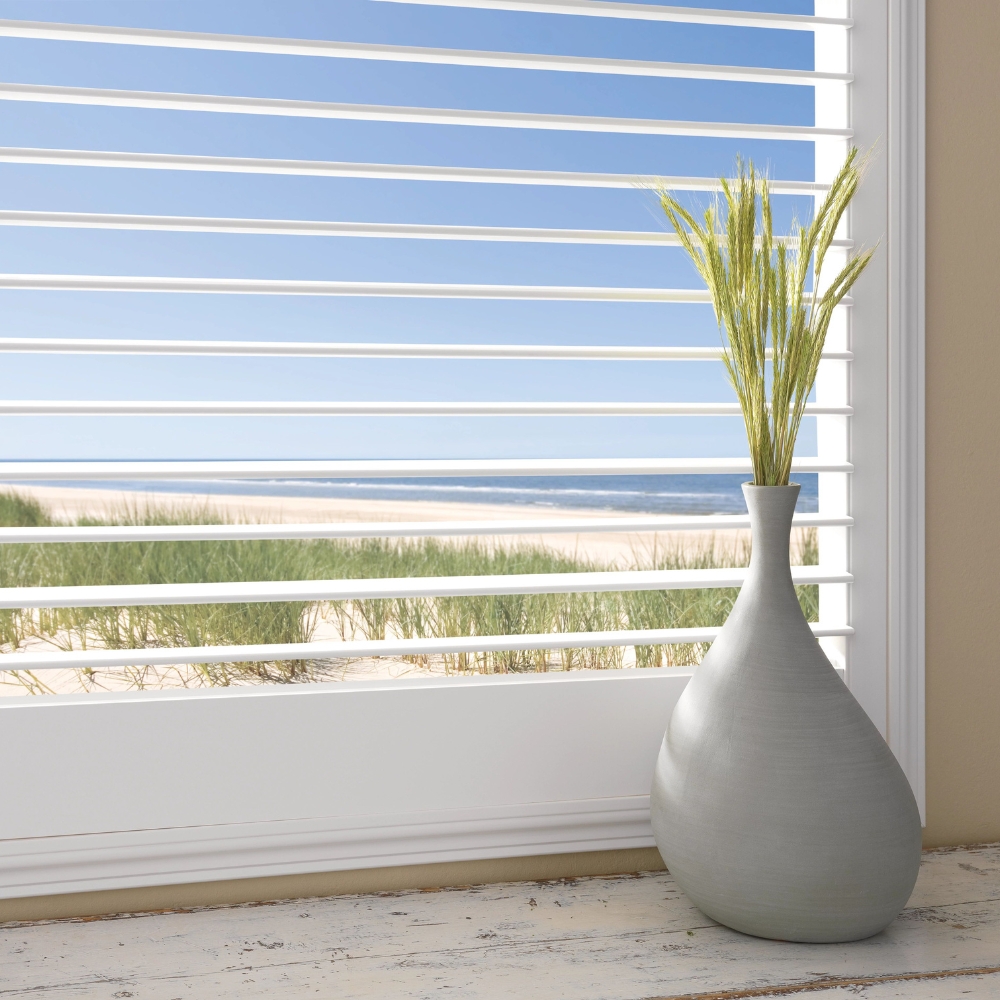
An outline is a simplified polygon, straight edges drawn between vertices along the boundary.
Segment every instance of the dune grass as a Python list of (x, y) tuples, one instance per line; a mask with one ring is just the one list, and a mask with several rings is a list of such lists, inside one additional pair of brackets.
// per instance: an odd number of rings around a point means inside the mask
[[(61, 648), (153, 648), (209, 645), (307, 642), (325, 620), (345, 638), (369, 639), (591, 631), (722, 625), (738, 592), (734, 588), (593, 594), (559, 594), (357, 600), (350, 602), (300, 602), (0, 611), (0, 642), (7, 652), (41, 641)], [(151, 584), (197, 582), (553, 573), (609, 569), (606, 565), (553, 552), (538, 545), (498, 546), (487, 540), (271, 540), (17, 544), (0, 546), (0, 587)], [(448, 671), (497, 673), (622, 666), (622, 648), (458, 654), (444, 659)], [(206, 664), (195, 667), (189, 682), (213, 686), (240, 683), (287, 683), (320, 679), (330, 664), (307, 661)], [(672, 569), (746, 565), (750, 553), (747, 544), (726, 547), (713, 542), (697, 549), (663, 548), (634, 554), (633, 569)], [(210, 509), (131, 506), (112, 511), (99, 520), (83, 519), (80, 524), (142, 524), (221, 523), (224, 519)], [(57, 523), (46, 508), (32, 499), (10, 491), (0, 495), (0, 525), (41, 526)], [(707, 644), (636, 647), (637, 666), (684, 665), (699, 662)], [(802, 587), (798, 592), (808, 619), (817, 620), (818, 588)], [(818, 561), (814, 531), (806, 535), (798, 557), (807, 565)], [(134, 686), (144, 686), (157, 676), (139, 666), (129, 675)], [(98, 681), (94, 673), (80, 672), (83, 685)]]

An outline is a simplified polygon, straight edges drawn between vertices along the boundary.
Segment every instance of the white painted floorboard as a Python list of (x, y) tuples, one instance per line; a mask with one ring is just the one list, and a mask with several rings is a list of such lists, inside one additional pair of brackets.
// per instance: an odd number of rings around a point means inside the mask
[(916, 890), (904, 914), (884, 933), (867, 941), (844, 945), (791, 945), (749, 938), (714, 924), (690, 905), (666, 873), (330, 898), (81, 921), (75, 920), (0, 926), (0, 997), (195, 1000), (274, 998), (424, 998), (450, 996), (470, 1000), (514, 997), (524, 1000), (640, 1000), (699, 997), (703, 1000), (797, 996), (827, 1000), (976, 1000), (1000, 997), (1000, 846), (927, 853)]

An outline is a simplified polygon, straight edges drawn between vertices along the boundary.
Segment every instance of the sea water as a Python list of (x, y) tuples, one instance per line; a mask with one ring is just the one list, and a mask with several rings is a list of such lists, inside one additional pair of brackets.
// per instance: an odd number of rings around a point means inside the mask
[[(58, 485), (144, 491), (261, 496), (473, 503), (663, 514), (746, 513), (741, 487), (746, 475), (628, 475), (624, 476), (570, 476), (342, 479), (203, 480), (158, 482), (68, 483)], [(818, 478), (816, 474), (795, 475), (794, 479), (802, 485), (797, 510), (804, 513), (818, 510)]]

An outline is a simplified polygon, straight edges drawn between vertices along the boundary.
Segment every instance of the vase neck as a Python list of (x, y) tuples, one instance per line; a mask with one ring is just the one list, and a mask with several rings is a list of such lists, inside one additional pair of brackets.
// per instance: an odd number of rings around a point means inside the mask
[(797, 483), (786, 486), (756, 486), (744, 483), (743, 488), (750, 516), (752, 541), (750, 573), (758, 574), (776, 570), (790, 575), (790, 537), (793, 515), (800, 488)]

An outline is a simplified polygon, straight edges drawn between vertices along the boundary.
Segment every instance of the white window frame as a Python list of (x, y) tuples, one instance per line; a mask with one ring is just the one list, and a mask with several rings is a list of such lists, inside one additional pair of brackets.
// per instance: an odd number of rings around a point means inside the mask
[[(405, 864), (652, 846), (647, 792), (662, 729), (691, 671), (665, 668), (640, 671), (424, 680), (6, 699), (0, 703), (0, 757), (6, 761), (0, 826), (0, 898)], [(852, 237), (868, 246), (881, 239), (883, 247), (855, 292), (851, 337), (854, 355), (849, 388), (853, 410), (850, 446), (849, 504), (856, 525), (845, 534), (844, 559), (854, 575), (849, 611), (856, 634), (846, 641), (847, 680), (898, 756), (924, 809), (923, 537), (923, 0), (868, 0), (856, 6), (851, 37), (851, 121), (858, 146), (881, 145), (852, 213)], [(828, 3), (839, 17), (847, 0), (817, 0), (817, 14)]]
[(852, 424), (852, 510), (855, 519), (851, 542), (852, 593), (851, 686), (902, 764), (925, 816), (924, 709), (924, 176), (925, 0), (868, 0), (855, 5), (852, 35), (852, 123), (858, 145), (877, 148), (878, 154), (852, 209), (852, 235), (867, 246), (881, 240), (882, 250), (873, 261), (874, 275), (856, 287), (853, 336), (852, 397), (855, 408)]

